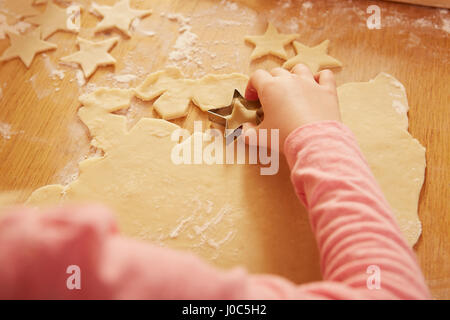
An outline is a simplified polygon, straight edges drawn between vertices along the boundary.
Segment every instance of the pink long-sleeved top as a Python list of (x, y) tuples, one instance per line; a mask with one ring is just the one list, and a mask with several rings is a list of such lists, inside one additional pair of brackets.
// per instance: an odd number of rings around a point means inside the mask
[[(100, 206), (58, 208), (46, 213), (37, 213), (31, 209), (16, 209), (0, 221), (0, 298), (112, 299), (426, 299), (430, 296), (414, 254), (400, 233), (391, 209), (375, 180), (350, 130), (340, 123), (328, 121), (306, 125), (294, 131), (286, 141), (284, 150), (291, 170), (292, 183), (300, 200), (308, 210), (311, 224), (320, 252), (323, 281), (298, 286), (285, 279), (271, 275), (249, 275), (242, 267), (227, 271), (218, 270), (191, 254), (162, 248), (121, 236), (110, 212)], [(80, 269), (81, 288), (69, 290), (67, 284), (69, 265), (77, 265)], [(368, 266), (374, 266), (380, 281), (368, 286)]]

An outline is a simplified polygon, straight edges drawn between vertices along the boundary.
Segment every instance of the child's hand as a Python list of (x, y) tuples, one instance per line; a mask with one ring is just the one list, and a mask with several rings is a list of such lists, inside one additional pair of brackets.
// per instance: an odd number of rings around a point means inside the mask
[[(279, 68), (273, 69), (270, 73), (263, 70), (257, 70), (251, 77), (246, 92), (246, 99), (251, 100), (255, 100), (259, 99), (263, 107), (264, 115), (264, 120), (259, 126), (255, 127), (250, 124), (245, 124), (244, 131), (250, 128), (261, 129), (279, 129), (280, 139), (280, 149), (282, 150), (286, 139), (291, 132), (299, 127), (310, 123), (327, 120), (331, 120), (340, 121), (340, 114), (335, 81), (333, 73), (329, 70), (324, 70), (314, 76), (307, 66), (299, 64), (293, 68), (292, 72)], [(271, 146), (270, 141), (267, 146)], [(270, 136), (270, 130), (267, 135)]]

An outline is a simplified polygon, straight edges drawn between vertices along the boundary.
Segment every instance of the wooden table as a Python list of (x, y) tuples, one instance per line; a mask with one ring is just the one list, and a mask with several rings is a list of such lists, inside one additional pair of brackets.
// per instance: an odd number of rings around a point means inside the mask
[[(344, 62), (345, 66), (337, 75), (339, 84), (351, 81), (367, 81), (382, 71), (392, 74), (405, 85), (410, 103), (410, 131), (427, 149), (427, 164), (426, 179), (420, 202), (420, 217), (423, 223), (423, 234), (416, 247), (418, 258), (434, 297), (450, 299), (450, 207), (449, 203), (450, 115), (449, 95), (450, 91), (449, 66), (450, 51), (449, 26), (450, 13), (439, 9), (386, 2), (337, 0), (333, 1), (317, 0), (304, 4), (300, 1), (272, 1), (242, 0), (237, 2), (205, 0), (174, 0), (158, 1), (132, 1), (132, 7), (152, 8), (154, 13), (140, 23), (140, 30), (156, 32), (153, 37), (136, 33), (131, 39), (122, 39), (111, 52), (118, 60), (116, 68), (104, 67), (97, 71), (86, 86), (79, 87), (74, 68), (58, 65), (58, 59), (76, 50), (76, 35), (59, 32), (49, 39), (60, 47), (55, 51), (38, 56), (28, 71), (18, 59), (0, 65), (0, 85), (2, 93), (0, 100), (0, 140), (0, 191), (17, 190), (12, 195), (18, 200), (24, 200), (34, 189), (47, 184), (68, 182), (77, 172), (77, 163), (90, 152), (88, 132), (76, 116), (79, 105), (77, 100), (80, 93), (102, 85), (125, 87), (139, 83), (148, 73), (161, 69), (168, 64), (169, 54), (179, 34), (180, 24), (167, 18), (167, 13), (179, 13), (191, 19), (192, 32), (198, 36), (196, 50), (191, 53), (199, 64), (190, 65), (178, 64), (188, 76), (200, 76), (206, 73), (250, 72), (258, 68), (271, 68), (280, 65), (281, 61), (271, 57), (248, 63), (252, 47), (242, 41), (245, 35), (263, 33), (268, 19), (284, 32), (299, 32), (302, 43), (314, 45), (327, 38), (331, 40), (330, 54)], [(366, 8), (371, 4), (380, 5), (382, 12), (382, 29), (370, 31), (366, 26)], [(78, 1), (84, 5), (81, 36), (93, 39), (93, 28), (99, 19), (88, 12), (89, 0)], [(129, 83), (117, 82), (113, 73), (120, 74), (134, 74), (138, 78)], [(196, 108), (187, 118), (176, 122), (189, 127), (188, 122), (196, 117)], [(56, 69), (65, 71), (63, 80), (50, 74)], [(0, 40), (0, 53), (8, 46), (8, 40)], [(95, 39), (107, 38), (112, 35), (100, 34)], [(111, 5), (114, 0), (97, 2)], [(146, 112), (141, 110), (137, 115), (145, 117)], [(444, 31), (444, 19), (448, 24)]]

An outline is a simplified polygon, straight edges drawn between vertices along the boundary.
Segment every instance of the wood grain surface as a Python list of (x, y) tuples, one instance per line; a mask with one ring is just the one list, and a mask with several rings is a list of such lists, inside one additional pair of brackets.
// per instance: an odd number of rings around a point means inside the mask
[[(325, 39), (331, 39), (330, 54), (344, 62), (344, 66), (337, 74), (338, 84), (353, 81), (367, 81), (383, 71), (392, 74), (405, 85), (410, 105), (410, 131), (427, 149), (427, 163), (426, 178), (420, 199), (419, 213), (423, 226), (423, 233), (415, 249), (427, 281), (435, 298), (450, 298), (450, 172), (449, 168), (450, 150), (450, 85), (449, 72), (450, 42), (449, 35), (450, 14), (447, 10), (379, 1), (316, 0), (311, 2), (242, 0), (237, 2), (205, 0), (130, 1), (135, 8), (151, 8), (154, 14), (142, 20), (130, 39), (123, 37), (111, 53), (118, 61), (116, 67), (101, 67), (83, 87), (77, 82), (76, 69), (59, 64), (59, 58), (76, 51), (76, 34), (58, 32), (48, 40), (57, 44), (58, 49), (45, 55), (38, 55), (28, 70), (18, 59), (0, 64), (0, 192), (13, 191), (7, 195), (9, 200), (22, 201), (35, 189), (46, 184), (69, 182), (78, 172), (77, 163), (90, 153), (88, 132), (76, 116), (79, 94), (101, 86), (127, 87), (137, 85), (148, 73), (156, 71), (172, 63), (180, 67), (188, 76), (197, 77), (210, 73), (251, 72), (259, 67), (269, 69), (280, 65), (282, 61), (276, 58), (263, 58), (250, 63), (249, 58), (253, 46), (244, 42), (244, 35), (264, 33), (267, 21), (272, 21), (282, 32), (298, 32), (302, 42), (308, 45), (315, 45)], [(190, 18), (191, 32), (199, 36), (190, 53), (191, 61), (186, 62), (170, 60), (179, 33), (180, 23), (167, 17), (169, 13), (178, 13)], [(90, 39), (104, 39), (119, 33), (94, 34), (93, 29), (100, 19), (89, 13), (90, 1), (78, 0), (83, 6), (81, 36)], [(366, 27), (367, 7), (372, 4), (378, 4), (382, 10), (382, 29), (370, 30)], [(141, 103), (135, 102), (130, 110), (135, 118), (157, 115)], [(193, 108), (186, 119), (176, 120), (178, 124), (189, 127), (192, 120), (202, 116), (197, 108)], [(134, 74), (137, 78), (128, 83), (118, 81), (117, 75)], [(9, 40), (0, 40), (0, 53), (9, 45)], [(53, 75), (55, 70), (63, 70), (63, 80)], [(97, 0), (102, 4), (114, 4), (114, 0)], [(145, 35), (145, 31), (155, 31), (155, 36)], [(293, 49), (289, 47), (289, 54), (293, 56)]]
[(403, 3), (419, 5), (427, 6), (431, 6), (443, 8), (450, 8), (450, 1), (446, 0), (384, 0), (386, 1), (390, 1)]

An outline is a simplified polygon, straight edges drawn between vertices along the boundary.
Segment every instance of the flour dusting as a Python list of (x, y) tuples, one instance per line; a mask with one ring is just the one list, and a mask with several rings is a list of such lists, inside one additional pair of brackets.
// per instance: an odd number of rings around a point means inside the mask
[(75, 75), (78, 86), (81, 87), (85, 85), (86, 81), (83, 73), (82, 70), (76, 70)]
[[(180, 14), (167, 14), (166, 16), (169, 20), (177, 22), (179, 25), (179, 35), (172, 50), (169, 54), (169, 65), (171, 66), (180, 67), (192, 65), (196, 65), (197, 67), (201, 67), (203, 63), (199, 55), (202, 51), (198, 45), (199, 36), (192, 32), (192, 28), (190, 24), (191, 19)], [(164, 14), (161, 15), (165, 16)]]
[(64, 70), (61, 70), (54, 66), (51, 61), (48, 55), (44, 53), (42, 55), (44, 62), (44, 64), (49, 73), (51, 78), (55, 80), (58, 79), (63, 80), (65, 76)]
[(221, 0), (220, 5), (222, 6), (226, 9), (232, 11), (237, 11), (239, 9), (238, 5), (234, 2), (232, 2), (225, 0)]
[(12, 25), (8, 24), (7, 19), (7, 17), (1, 14), (0, 15), (0, 40), (5, 38), (7, 33), (16, 34), (20, 34), (26, 31), (31, 25), (28, 23), (23, 21), (19, 21), (16, 23)]
[(397, 100), (394, 100), (392, 103), (392, 105), (396, 112), (400, 114), (406, 114), (408, 111), (408, 107), (404, 105), (401, 101)]
[(304, 2), (302, 5), (302, 8), (306, 10), (311, 9), (313, 7), (313, 3), (309, 1), (306, 1), (308, 2)]
[(11, 135), (15, 134), (11, 131), (11, 125), (7, 123), (1, 122), (0, 123), (0, 135), (1, 135), (3, 139), (7, 140), (11, 139)]
[(151, 30), (147, 30), (142, 27), (141, 23), (141, 19), (137, 18), (136, 18), (132, 21), (131, 26), (131, 30), (138, 34), (145, 36), (151, 37), (155, 35), (157, 34), (155, 32)]
[(114, 75), (113, 79), (118, 82), (121, 83), (129, 83), (137, 78), (137, 76), (133, 74), (123, 74), (121, 75)]

